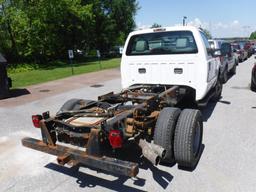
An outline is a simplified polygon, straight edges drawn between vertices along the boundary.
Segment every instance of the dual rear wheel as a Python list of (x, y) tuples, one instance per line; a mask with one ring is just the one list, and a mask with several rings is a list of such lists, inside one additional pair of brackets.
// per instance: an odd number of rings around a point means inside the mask
[(202, 144), (203, 128), (202, 118), (200, 110), (188, 109), (181, 110), (177, 108), (166, 107), (162, 110), (159, 115), (156, 125), (154, 135), (154, 142), (159, 145), (166, 149), (167, 153), (165, 157), (162, 161), (163, 162), (172, 164), (176, 162), (179, 166), (189, 168), (194, 168), (198, 161), (199, 161)]

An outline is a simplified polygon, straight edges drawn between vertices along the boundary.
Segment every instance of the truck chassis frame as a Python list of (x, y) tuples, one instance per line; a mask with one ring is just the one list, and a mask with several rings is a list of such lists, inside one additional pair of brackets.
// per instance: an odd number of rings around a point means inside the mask
[[(53, 155), (57, 156), (57, 161), (60, 165), (81, 163), (87, 166), (107, 171), (113, 173), (131, 177), (135, 177), (139, 171), (139, 167), (137, 163), (125, 161), (111, 157), (110, 152), (122, 147), (126, 143), (131, 141), (136, 143), (141, 147), (143, 156), (156, 166), (166, 154), (166, 149), (151, 142), (153, 139), (155, 125), (160, 112), (163, 108), (176, 106), (190, 90), (186, 88), (178, 86), (148, 85), (136, 85), (117, 94), (112, 92), (98, 97), (98, 101), (93, 101), (85, 102), (81, 99), (79, 109), (67, 110), (60, 110), (55, 117), (50, 117), (49, 112), (44, 113), (36, 116), (41, 130), (42, 140), (38, 140), (33, 138), (22, 138), (22, 144), (26, 147)], [(81, 117), (86, 118), (95, 118), (98, 120), (90, 123), (76, 124), (82, 122), (70, 123)], [(83, 149), (76, 149), (72, 147), (62, 145), (56, 142), (62, 142), (78, 146)], [(115, 139), (111, 142), (111, 136)], [(116, 130), (122, 130), (117, 133)], [(120, 137), (122, 140), (120, 143)]]

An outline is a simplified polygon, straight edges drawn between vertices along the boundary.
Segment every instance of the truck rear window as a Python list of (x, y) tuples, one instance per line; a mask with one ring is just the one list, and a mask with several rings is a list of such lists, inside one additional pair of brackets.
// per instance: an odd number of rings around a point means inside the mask
[(189, 54), (198, 53), (198, 51), (196, 43), (193, 35), (191, 31), (173, 31), (171, 32), (159, 32), (143, 34), (135, 35), (131, 37), (127, 48), (126, 55), (130, 56), (139, 55), (154, 55), (177, 54)]

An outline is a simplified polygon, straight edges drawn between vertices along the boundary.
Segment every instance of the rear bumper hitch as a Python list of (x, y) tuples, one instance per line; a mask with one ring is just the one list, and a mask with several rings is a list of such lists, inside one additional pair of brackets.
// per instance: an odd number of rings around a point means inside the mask
[(49, 145), (40, 140), (39, 140), (32, 138), (23, 138), (22, 141), (23, 146), (46, 153), (57, 156), (57, 162), (62, 165), (63, 165), (71, 161), (77, 162), (87, 166), (99, 169), (110, 172), (114, 174), (122, 175), (130, 177), (135, 177), (138, 173), (139, 171), (139, 167), (137, 163), (130, 162), (117, 159), (104, 156), (99, 157), (97, 156), (89, 155), (84, 151), (79, 150), (67, 147), (60, 145)]

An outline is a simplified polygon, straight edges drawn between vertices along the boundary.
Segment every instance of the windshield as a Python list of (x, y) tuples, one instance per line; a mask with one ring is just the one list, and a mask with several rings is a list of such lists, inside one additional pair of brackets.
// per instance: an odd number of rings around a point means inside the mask
[(190, 54), (197, 53), (198, 51), (197, 46), (195, 40), (191, 31), (175, 31), (171, 32), (161, 32), (142, 34), (132, 36), (129, 42), (128, 47), (126, 53), (126, 55), (130, 56), (133, 55), (153, 55), (176, 54)]

